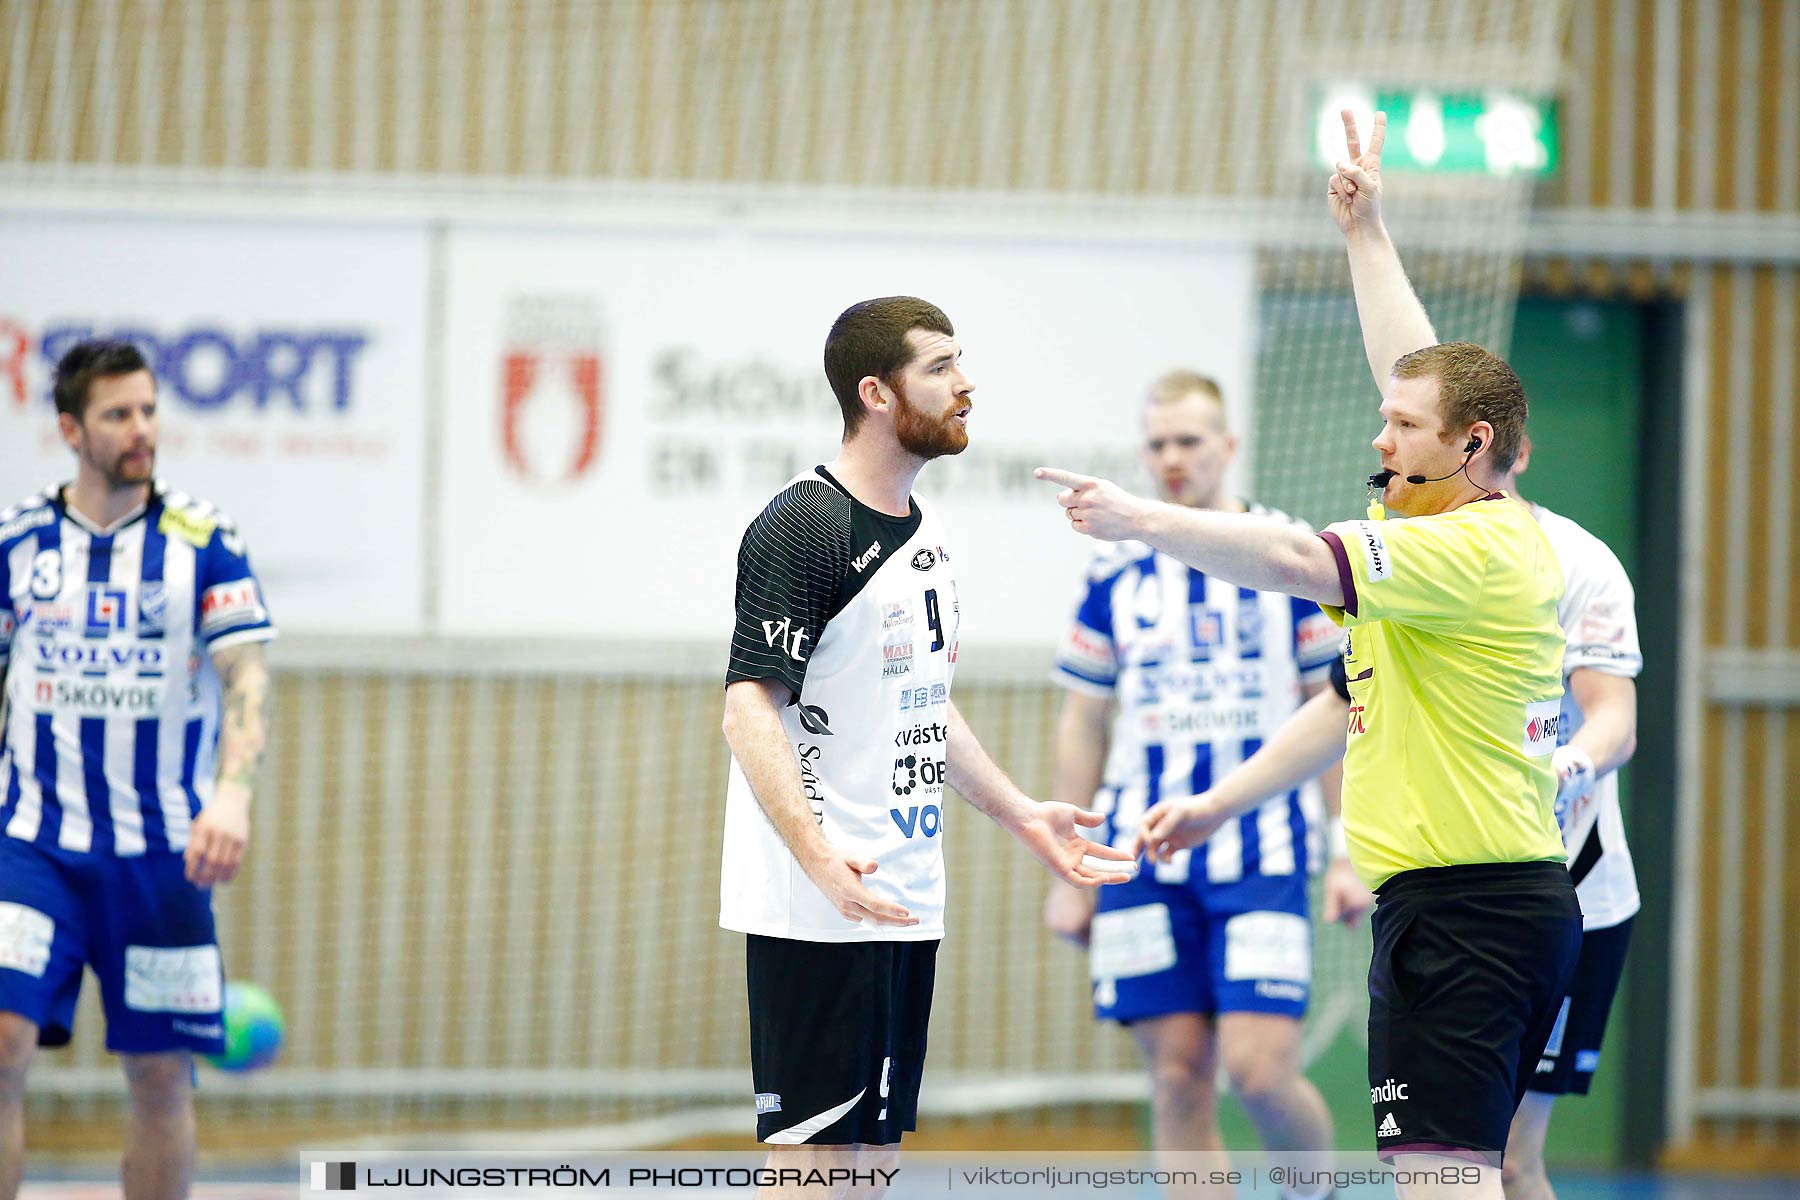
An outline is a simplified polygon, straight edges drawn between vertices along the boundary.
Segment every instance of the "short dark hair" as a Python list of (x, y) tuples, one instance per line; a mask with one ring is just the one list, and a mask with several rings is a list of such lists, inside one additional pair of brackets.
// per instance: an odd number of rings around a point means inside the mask
[(1485, 420), (1494, 430), (1491, 458), (1495, 471), (1508, 472), (1518, 457), (1528, 409), (1524, 388), (1516, 374), (1501, 357), (1474, 343), (1455, 342), (1435, 345), (1412, 352), (1395, 361), (1392, 374), (1396, 379), (1431, 378), (1438, 380), (1440, 408), (1448, 439), (1456, 437), (1455, 431)]
[(825, 373), (842, 411), (846, 438), (856, 432), (866, 414), (857, 390), (862, 378), (873, 376), (894, 388), (900, 372), (914, 357), (906, 336), (915, 328), (955, 337), (953, 326), (941, 308), (912, 296), (891, 296), (862, 301), (849, 307), (834, 321), (824, 348)]
[(83, 416), (92, 382), (98, 378), (113, 377), (151, 370), (141, 350), (133, 343), (117, 340), (91, 339), (80, 342), (63, 354), (55, 369), (54, 395), (57, 411), (74, 417), (79, 423)]

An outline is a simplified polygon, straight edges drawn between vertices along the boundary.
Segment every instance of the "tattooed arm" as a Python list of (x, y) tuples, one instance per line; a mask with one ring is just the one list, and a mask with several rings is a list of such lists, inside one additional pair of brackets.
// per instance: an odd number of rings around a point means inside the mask
[(213, 653), (212, 660), (221, 682), (223, 694), (217, 776), (213, 796), (194, 820), (185, 857), (187, 878), (198, 887), (231, 882), (238, 870), (249, 835), (249, 814), (255, 777), (267, 743), (270, 684), (262, 642), (236, 644)]

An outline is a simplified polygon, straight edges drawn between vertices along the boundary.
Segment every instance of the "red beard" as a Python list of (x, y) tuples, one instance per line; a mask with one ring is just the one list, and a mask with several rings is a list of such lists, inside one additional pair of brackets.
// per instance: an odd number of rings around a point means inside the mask
[(897, 384), (895, 388), (897, 400), (894, 417), (894, 427), (897, 440), (907, 452), (928, 460), (961, 453), (968, 445), (967, 429), (954, 419), (955, 407), (935, 420), (907, 399), (903, 386)]

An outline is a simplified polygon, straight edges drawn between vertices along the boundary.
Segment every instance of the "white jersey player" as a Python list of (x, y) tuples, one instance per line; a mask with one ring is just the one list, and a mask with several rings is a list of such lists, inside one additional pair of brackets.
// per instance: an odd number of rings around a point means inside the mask
[[(1508, 1200), (1550, 1200), (1553, 1196), (1542, 1153), (1556, 1096), (1587, 1094), (1600, 1060), (1603, 1034), (1622, 973), (1639, 894), (1620, 807), (1617, 771), (1634, 753), (1637, 705), (1635, 680), (1643, 666), (1636, 623), (1634, 590), (1620, 562), (1606, 544), (1572, 520), (1533, 504), (1533, 511), (1565, 574), (1565, 592), (1557, 616), (1565, 634), (1564, 689), (1554, 763), (1558, 776), (1556, 812), (1583, 915), (1583, 937), (1575, 974), (1548, 1042), (1514, 1118), (1507, 1145), (1504, 1179)], [(1514, 471), (1514, 478), (1528, 466), (1531, 448), (1527, 438)]]
[(887, 1172), (903, 1133), (914, 1129), (937, 950), (944, 927), (944, 786), (948, 784), (1022, 842), (1059, 877), (1084, 887), (1125, 876), (1095, 869), (1095, 859), (1128, 869), (1130, 854), (1088, 841), (1079, 831), (1102, 820), (1071, 805), (1032, 802), (988, 759), (950, 699), (961, 610), (952, 540), (911, 487), (928, 460), (966, 448), (973, 384), (963, 370), (953, 329), (940, 309), (914, 297), (889, 297), (855, 304), (835, 321), (825, 347), (825, 369), (844, 415), (844, 441), (837, 459), (788, 483), (747, 530), (740, 551), (724, 727), (731, 752), (720, 924), (745, 934), (757, 1129), (779, 1179), (796, 1181), (821, 1160), (814, 1147), (856, 1147), (858, 1170)]

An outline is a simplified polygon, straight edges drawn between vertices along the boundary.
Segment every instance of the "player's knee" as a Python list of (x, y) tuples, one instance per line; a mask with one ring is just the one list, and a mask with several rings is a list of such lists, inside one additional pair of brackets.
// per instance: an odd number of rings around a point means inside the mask
[(1275, 1101), (1293, 1084), (1294, 1074), (1291, 1064), (1279, 1055), (1272, 1055), (1243, 1053), (1226, 1055), (1226, 1072), (1233, 1093), (1243, 1104), (1254, 1105)]
[(860, 1146), (857, 1156), (857, 1169), (866, 1172), (872, 1171), (891, 1172), (897, 1169), (900, 1158), (900, 1146), (896, 1143), (889, 1144), (865, 1145)]
[(834, 1182), (814, 1190), (825, 1200), (832, 1200), (849, 1195), (857, 1187), (857, 1181), (847, 1176), (846, 1172), (867, 1172), (877, 1170), (892, 1170), (898, 1161), (898, 1146), (831, 1145), (827, 1146), (768, 1144), (767, 1167), (780, 1172), (797, 1172), (803, 1177), (810, 1177), (815, 1173)]
[(1502, 1187), (1510, 1195), (1524, 1185), (1545, 1179), (1545, 1167), (1541, 1156), (1533, 1156), (1515, 1152), (1509, 1147), (1502, 1166)]
[(1152, 1084), (1159, 1106), (1190, 1112), (1201, 1110), (1216, 1103), (1215, 1089), (1212, 1074), (1205, 1062), (1190, 1056), (1171, 1054), (1159, 1056), (1151, 1067)]
[(184, 1054), (128, 1055), (122, 1058), (134, 1115), (141, 1119), (175, 1122), (190, 1121), (192, 1116), (192, 1061)]
[(1509, 1193), (1521, 1185), (1545, 1178), (1545, 1166), (1542, 1143), (1528, 1136), (1518, 1136), (1516, 1129), (1514, 1135), (1509, 1138), (1505, 1151), (1502, 1168), (1502, 1184)]

